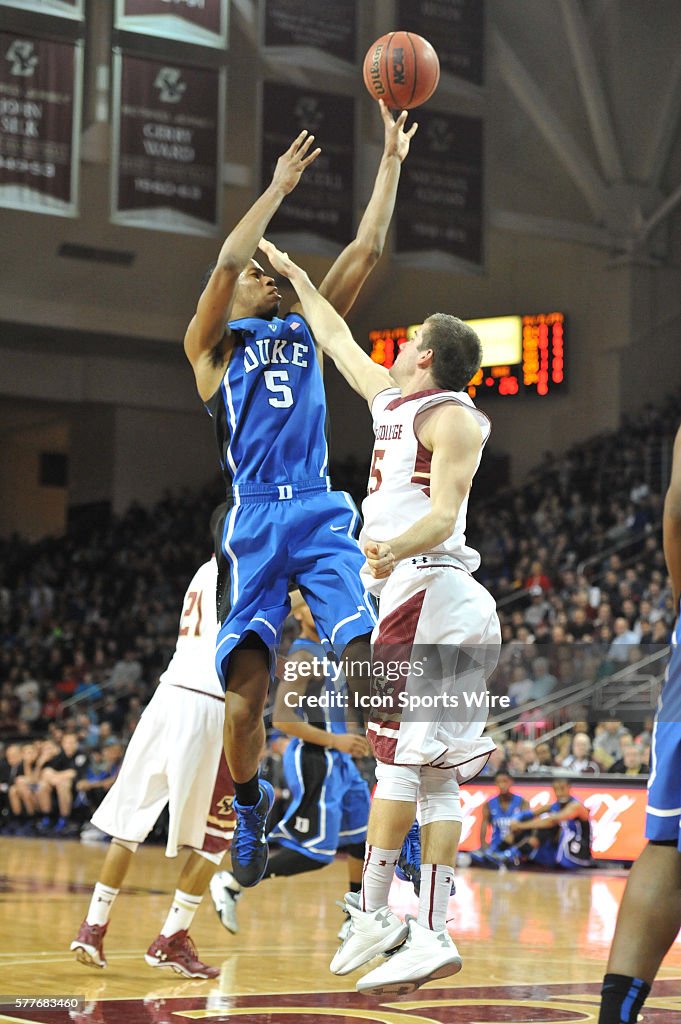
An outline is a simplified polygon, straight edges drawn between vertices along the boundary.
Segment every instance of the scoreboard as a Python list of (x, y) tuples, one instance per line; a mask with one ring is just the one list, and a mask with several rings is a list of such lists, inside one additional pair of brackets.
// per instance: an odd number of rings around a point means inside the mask
[[(471, 397), (492, 395), (509, 396), (530, 394), (543, 397), (565, 391), (565, 314), (558, 312), (473, 319), (465, 321), (475, 330), (481, 340), (483, 355), (481, 368), (468, 384), (467, 391)], [(402, 344), (411, 338), (420, 324), (370, 331), (371, 358), (376, 362), (389, 368), (393, 365)]]

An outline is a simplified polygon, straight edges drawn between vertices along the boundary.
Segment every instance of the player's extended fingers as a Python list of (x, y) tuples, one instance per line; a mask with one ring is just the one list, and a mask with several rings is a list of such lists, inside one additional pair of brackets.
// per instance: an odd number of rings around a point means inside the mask
[(302, 161), (303, 169), (307, 168), (313, 161), (317, 159), (321, 152), (321, 148), (318, 147)]
[(404, 109), (400, 114), (395, 123), (396, 128), (399, 130), (403, 129), (405, 123), (408, 116), (408, 110)]
[(303, 129), (297, 137), (293, 141), (287, 151), (287, 155), (293, 156), (297, 151), (303, 142), (308, 133), (306, 129)]
[(414, 122), (414, 123), (410, 128), (405, 134), (407, 139), (411, 140), (415, 134), (418, 128), (418, 122)]
[(315, 138), (316, 137), (310, 133), (300, 145), (297, 149), (295, 154), (299, 159), (303, 159), (306, 154), (309, 150)]

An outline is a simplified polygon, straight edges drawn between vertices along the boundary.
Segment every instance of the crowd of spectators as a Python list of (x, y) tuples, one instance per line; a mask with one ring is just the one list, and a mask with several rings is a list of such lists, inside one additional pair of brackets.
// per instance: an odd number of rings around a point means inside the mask
[[(77, 833), (114, 778), (127, 742), (175, 647), (179, 606), (188, 580), (213, 547), (205, 526), (222, 493), (218, 480), (200, 493), (168, 495), (152, 509), (135, 505), (120, 519), (102, 517), (73, 524), (63, 536), (32, 544), (16, 536), (0, 542), (0, 831)], [(634, 735), (618, 726), (617, 742), (603, 744), (593, 708), (583, 709), (581, 726), (572, 725), (548, 745), (537, 741), (543, 732), (569, 720), (545, 714), (544, 708), (561, 689), (581, 680), (599, 681), (666, 643), (675, 614), (659, 536), (664, 472), (655, 481), (655, 460), (669, 443), (681, 413), (681, 402), (672, 399), (661, 410), (648, 409), (624, 422), (620, 431), (594, 439), (558, 457), (546, 456), (521, 488), (502, 490), (487, 502), (471, 503), (469, 539), (483, 554), (479, 577), (497, 597), (505, 644), (491, 690), (509, 696), (517, 724), (510, 738), (503, 732), (489, 771), (503, 761), (516, 773), (563, 769), (603, 773), (618, 765), (627, 775), (646, 770), (650, 750), (643, 729), (634, 727)], [(360, 500), (365, 474), (351, 459), (339, 467), (338, 482)], [(600, 550), (603, 558), (581, 565)]]

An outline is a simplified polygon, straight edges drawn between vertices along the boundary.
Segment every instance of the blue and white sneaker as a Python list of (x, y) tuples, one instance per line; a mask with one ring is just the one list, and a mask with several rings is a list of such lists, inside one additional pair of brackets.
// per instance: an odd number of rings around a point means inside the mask
[(415, 894), (419, 896), (421, 876), (421, 845), (420, 826), (415, 820), (404, 840), (395, 870), (396, 877), (413, 884)]
[(239, 885), (246, 888), (255, 886), (263, 877), (268, 864), (268, 849), (266, 837), (267, 818), (275, 799), (273, 787), (265, 780), (259, 780), (260, 798), (254, 806), (241, 806), (236, 799), (232, 803), (238, 819), (231, 846), (232, 874)]

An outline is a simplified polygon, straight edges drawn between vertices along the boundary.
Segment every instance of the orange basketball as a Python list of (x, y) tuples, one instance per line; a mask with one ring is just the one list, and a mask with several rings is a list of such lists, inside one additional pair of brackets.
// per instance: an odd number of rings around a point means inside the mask
[(426, 39), (411, 32), (395, 31), (382, 36), (367, 51), (363, 65), (363, 75), (365, 84), (372, 97), (377, 100), (382, 99), (392, 109), (409, 109), (420, 106), (430, 98), (438, 85), (440, 73), (439, 60), (435, 50)]

